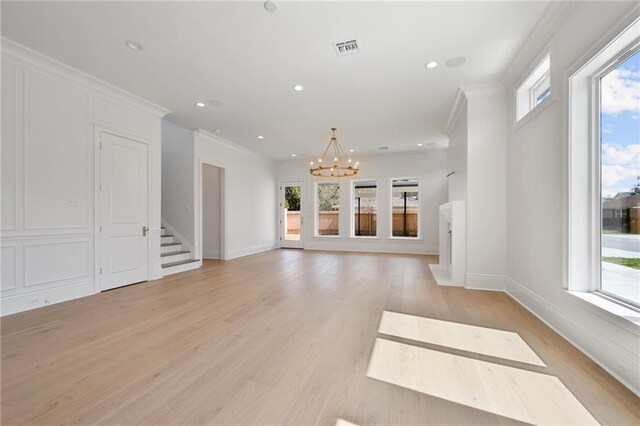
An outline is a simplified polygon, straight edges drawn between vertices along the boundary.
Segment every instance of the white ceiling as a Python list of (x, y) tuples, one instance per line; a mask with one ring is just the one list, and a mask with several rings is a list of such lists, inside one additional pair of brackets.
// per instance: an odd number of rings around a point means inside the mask
[[(190, 128), (219, 129), (222, 137), (277, 159), (291, 158), (291, 153), (315, 158), (328, 140), (330, 127), (338, 127), (338, 137), (345, 149), (354, 148), (358, 154), (377, 152), (379, 146), (389, 146), (388, 152), (416, 151), (418, 142), (426, 150), (446, 145), (443, 129), (458, 86), (497, 81), (543, 12), (546, 2), (280, 2), (277, 13), (266, 12), (261, 2), (2, 2), (2, 35), (16, 41), (174, 111), (168, 119)], [(332, 44), (356, 38), (361, 46), (361, 53), (338, 58)], [(443, 66), (448, 58), (466, 56), (466, 64), (453, 69)], [(135, 40), (145, 49), (138, 53), (124, 46), (125, 40)], [(431, 60), (441, 64), (431, 71), (423, 66)], [(305, 86), (301, 93), (291, 89), (296, 83)], [(208, 103), (206, 108), (195, 107), (196, 100)], [(209, 105), (209, 101), (219, 101), (220, 106)]]

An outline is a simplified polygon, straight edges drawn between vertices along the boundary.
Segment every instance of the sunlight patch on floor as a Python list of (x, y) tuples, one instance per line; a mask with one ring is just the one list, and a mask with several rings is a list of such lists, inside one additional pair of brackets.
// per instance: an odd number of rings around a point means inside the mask
[(534, 424), (599, 424), (557, 377), (413, 346), (384, 339), (376, 338), (366, 376), (426, 394), (513, 419)]
[(476, 353), (546, 367), (544, 363), (517, 333), (457, 323), (386, 311), (384, 310), (378, 331), (379, 333)]

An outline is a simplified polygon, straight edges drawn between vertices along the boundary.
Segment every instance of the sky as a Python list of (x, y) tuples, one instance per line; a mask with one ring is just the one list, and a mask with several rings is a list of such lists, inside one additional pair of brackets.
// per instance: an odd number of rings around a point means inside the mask
[(601, 106), (602, 176), (602, 197), (611, 197), (620, 192), (629, 191), (637, 182), (637, 176), (640, 176), (640, 50), (601, 79)]

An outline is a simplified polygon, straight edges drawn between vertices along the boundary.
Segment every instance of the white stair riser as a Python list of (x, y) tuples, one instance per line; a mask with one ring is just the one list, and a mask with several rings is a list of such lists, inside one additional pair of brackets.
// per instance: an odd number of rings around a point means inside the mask
[(161, 263), (164, 264), (186, 260), (190, 259), (190, 253), (182, 253), (173, 255), (166, 256), (162, 256), (161, 259)]
[(165, 229), (161, 228), (161, 236), (165, 235), (166, 233), (167, 235), (167, 230), (168, 229), (164, 228)]
[(178, 265), (162, 269), (163, 275), (166, 276), (177, 273), (182, 272), (189, 270), (195, 269), (199, 267), (199, 262), (192, 262), (186, 264)]
[(176, 244), (178, 245), (174, 245), (163, 247), (161, 247), (161, 252), (162, 254), (171, 252), (182, 251), (182, 245), (180, 244)]
[(168, 243), (177, 242), (179, 241), (175, 241), (174, 237), (161, 236), (161, 243), (163, 244)]

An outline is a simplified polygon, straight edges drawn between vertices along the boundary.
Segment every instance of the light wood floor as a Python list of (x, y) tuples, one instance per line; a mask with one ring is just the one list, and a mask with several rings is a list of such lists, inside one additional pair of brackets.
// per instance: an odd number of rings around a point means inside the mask
[[(369, 378), (365, 374), (376, 337), (557, 376), (601, 424), (640, 424), (640, 402), (632, 393), (504, 294), (435, 286), (427, 264), (437, 259), (429, 256), (366, 254), (278, 250), (227, 262), (207, 261), (203, 268), (154, 281), (3, 318), (1, 322), (2, 346), (2, 424), (66, 424), (70, 423), (143, 424), (335, 424), (338, 417), (357, 424), (514, 424), (514, 420)], [(517, 332), (548, 367), (531, 365), (378, 334), (377, 330), (383, 310)]]

